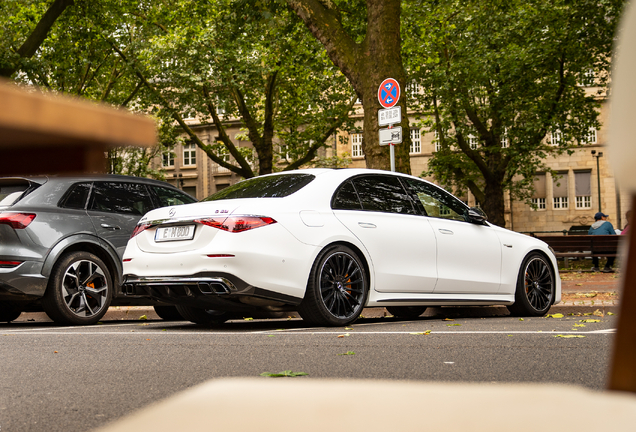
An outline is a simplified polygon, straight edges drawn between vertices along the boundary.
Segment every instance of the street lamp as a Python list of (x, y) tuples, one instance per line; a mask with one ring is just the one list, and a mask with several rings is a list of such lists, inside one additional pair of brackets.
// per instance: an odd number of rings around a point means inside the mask
[(603, 152), (598, 152), (598, 155), (596, 151), (597, 150), (591, 150), (591, 154), (596, 158), (597, 168), (597, 174), (598, 190), (598, 194), (599, 212), (602, 212), (601, 199), (601, 190), (600, 173), (600, 169), (599, 158), (603, 156)]

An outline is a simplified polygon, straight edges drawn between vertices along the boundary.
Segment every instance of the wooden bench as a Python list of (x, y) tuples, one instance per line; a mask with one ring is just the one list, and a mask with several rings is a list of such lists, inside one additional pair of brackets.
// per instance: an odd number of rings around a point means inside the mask
[(545, 242), (553, 249), (557, 258), (564, 258), (565, 267), (568, 267), (568, 259), (582, 257), (616, 257), (618, 254), (619, 243), (622, 237), (619, 235), (575, 235), (571, 236), (537, 236), (536, 238)]

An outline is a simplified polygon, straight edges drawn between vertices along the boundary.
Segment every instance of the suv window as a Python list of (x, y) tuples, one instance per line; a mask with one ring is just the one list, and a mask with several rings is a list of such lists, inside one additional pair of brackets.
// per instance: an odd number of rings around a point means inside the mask
[(413, 205), (412, 201), (406, 191), (397, 177), (377, 175), (371, 176), (362, 176), (351, 179), (361, 201), (363, 210), (405, 214), (418, 214)]
[(142, 215), (153, 209), (153, 206), (148, 191), (144, 185), (132, 183), (108, 182), (95, 182), (93, 188), (89, 206), (90, 210), (115, 213)]
[(196, 202), (196, 199), (180, 191), (178, 191), (168, 188), (152, 185), (154, 186), (150, 186), (155, 193), (156, 196), (161, 207), (178, 205), (192, 203)]
[(73, 209), (85, 209), (90, 190), (90, 183), (79, 183), (71, 186), (66, 194), (62, 198), (59, 203), (59, 207)]
[(461, 221), (467, 221), (467, 208), (463, 203), (441, 189), (425, 182), (407, 178), (406, 182), (417, 197), (426, 215), (432, 217), (456, 220)]
[(22, 198), (40, 186), (39, 184), (31, 182), (25, 179), (2, 179), (0, 182), (0, 206), (10, 206), (15, 204)]
[(315, 176), (311, 174), (282, 174), (276, 175), (257, 177), (242, 181), (232, 186), (226, 188), (202, 200), (203, 201), (211, 201), (223, 199), (248, 198), (267, 198), (286, 197), (298, 191), (314, 180)]

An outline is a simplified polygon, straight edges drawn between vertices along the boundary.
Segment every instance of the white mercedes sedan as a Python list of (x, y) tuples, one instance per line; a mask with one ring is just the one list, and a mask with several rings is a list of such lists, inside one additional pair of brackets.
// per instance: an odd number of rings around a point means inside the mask
[(174, 305), (186, 319), (202, 325), (218, 324), (235, 317), (264, 312), (298, 311), (302, 318), (314, 325), (341, 326), (355, 321), (364, 307), (384, 307), (396, 317), (418, 317), (429, 306), (452, 305), (506, 305), (512, 314), (522, 316), (542, 316), (561, 298), (561, 284), (554, 255), (546, 244), (536, 239), (489, 224), (484, 213), (477, 208), (471, 208), (438, 186), (414, 176), (367, 169), (312, 169), (271, 174), (246, 180), (225, 189), (198, 203), (157, 209), (146, 214), (137, 225), (124, 254), (124, 291), (130, 295), (142, 295)]

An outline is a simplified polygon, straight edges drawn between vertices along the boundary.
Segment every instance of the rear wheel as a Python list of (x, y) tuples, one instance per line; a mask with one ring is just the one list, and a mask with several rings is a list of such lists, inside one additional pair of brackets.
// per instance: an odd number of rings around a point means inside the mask
[(324, 250), (318, 257), (313, 265), (304, 299), (299, 306), (298, 311), (303, 319), (315, 324), (329, 326), (337, 326), (349, 324), (357, 319), (366, 303), (368, 292), (368, 282), (364, 266), (356, 253), (346, 246), (336, 246)]
[(182, 315), (177, 310), (176, 306), (154, 306), (154, 309), (157, 315), (164, 320), (169, 321), (180, 321), (184, 319)]
[(396, 317), (401, 318), (410, 318), (408, 319), (416, 318), (423, 314), (427, 307), (425, 306), (390, 306), (386, 307), (387, 311)]
[(515, 296), (515, 303), (507, 307), (513, 316), (542, 316), (546, 314), (550, 308), (554, 299), (556, 286), (554, 272), (551, 263), (542, 255), (538, 253), (531, 253), (524, 260), (519, 272)]
[(176, 308), (180, 315), (185, 319), (200, 325), (211, 326), (221, 324), (231, 318), (231, 314), (229, 312), (209, 309), (198, 308), (187, 306), (177, 305)]
[(112, 278), (104, 262), (94, 254), (83, 251), (64, 254), (56, 264), (50, 277), (48, 286), (42, 301), (42, 306), (49, 317), (57, 323), (79, 325), (87, 325), (97, 323), (107, 311), (111, 301), (112, 291)]
[(0, 322), (9, 322), (13, 321), (18, 318), (21, 314), (21, 310), (9, 303), (0, 302)]

